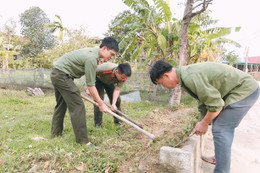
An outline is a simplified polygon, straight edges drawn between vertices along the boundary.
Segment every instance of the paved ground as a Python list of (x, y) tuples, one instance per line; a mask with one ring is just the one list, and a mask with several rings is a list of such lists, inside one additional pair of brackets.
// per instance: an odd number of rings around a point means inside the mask
[[(230, 173), (260, 173), (260, 97), (254, 106), (253, 106), (237, 128), (236, 129), (234, 140), (232, 147), (232, 153), (231, 168)], [(208, 139), (205, 145), (205, 149), (204, 154), (207, 155), (213, 155), (213, 144), (211, 134), (209, 134)], [(213, 172), (214, 166), (207, 163), (203, 162), (201, 166), (205, 173)], [(259, 84), (260, 86), (260, 81)]]

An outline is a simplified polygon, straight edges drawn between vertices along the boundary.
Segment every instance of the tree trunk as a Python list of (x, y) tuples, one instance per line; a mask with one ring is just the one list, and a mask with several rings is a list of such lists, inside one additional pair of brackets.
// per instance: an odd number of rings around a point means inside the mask
[[(192, 16), (191, 16), (194, 0), (187, 0), (186, 6), (185, 8), (184, 15), (181, 28), (180, 35), (180, 40), (179, 44), (180, 44), (179, 52), (179, 56), (178, 67), (187, 65), (186, 64), (188, 48), (188, 30), (189, 26)], [(172, 91), (172, 95), (169, 102), (168, 107), (170, 108), (174, 106), (176, 106), (176, 107), (180, 104), (181, 96), (181, 87), (182, 86), (178, 85)]]
[(168, 104), (168, 107), (171, 108), (174, 106), (178, 106), (180, 104), (181, 96), (181, 87), (182, 86), (178, 85), (173, 89), (172, 90), (171, 97)]
[(8, 60), (9, 56), (7, 52), (6, 57), (3, 61), (3, 69), (8, 69)]

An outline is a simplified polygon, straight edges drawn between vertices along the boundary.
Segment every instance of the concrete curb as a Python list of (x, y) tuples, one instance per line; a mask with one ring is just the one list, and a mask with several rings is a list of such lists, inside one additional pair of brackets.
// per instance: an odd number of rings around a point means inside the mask
[(160, 173), (199, 173), (203, 172), (200, 166), (202, 162), (201, 157), (201, 153), (203, 153), (204, 147), (204, 138), (202, 138), (202, 150), (201, 152), (200, 145), (200, 136), (193, 135), (187, 142), (186, 142), (182, 148), (176, 148), (165, 146), (161, 147), (160, 152)]

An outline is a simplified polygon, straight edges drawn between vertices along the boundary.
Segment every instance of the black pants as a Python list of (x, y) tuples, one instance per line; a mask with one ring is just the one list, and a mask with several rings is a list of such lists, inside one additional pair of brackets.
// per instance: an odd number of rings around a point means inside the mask
[[(109, 98), (110, 102), (111, 105), (113, 100), (113, 96), (114, 88), (115, 88), (113, 84), (109, 85), (106, 84), (101, 81), (97, 78), (96, 77), (96, 81), (95, 85), (99, 95), (102, 100), (104, 100), (104, 90), (106, 90), (106, 92)], [(95, 126), (102, 126), (102, 113), (97, 106), (94, 106), (94, 120)], [(116, 103), (116, 105), (118, 110), (121, 110), (120, 106), (121, 104), (121, 100), (119, 96)], [(119, 121), (118, 119), (114, 117), (114, 124), (119, 123)]]
[(86, 115), (85, 106), (80, 94), (78, 87), (74, 84), (73, 80), (74, 79), (65, 73), (57, 69), (53, 69), (51, 75), (51, 80), (54, 87), (56, 100), (57, 104), (56, 104), (52, 120), (51, 136), (54, 137), (62, 134), (63, 128), (63, 123), (65, 115), (67, 108), (68, 108), (72, 125), (76, 138), (76, 142), (79, 143), (83, 144), (88, 143), (87, 131), (86, 120)]

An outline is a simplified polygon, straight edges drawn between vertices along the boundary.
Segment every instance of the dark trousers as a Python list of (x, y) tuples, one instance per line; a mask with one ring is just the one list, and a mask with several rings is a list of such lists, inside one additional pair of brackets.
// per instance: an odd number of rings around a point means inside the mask
[[(99, 95), (102, 100), (104, 100), (104, 90), (106, 90), (106, 92), (110, 101), (110, 104), (112, 104), (113, 99), (114, 85), (108, 85), (104, 83), (97, 78), (96, 77), (96, 81), (95, 85)], [(95, 126), (102, 126), (102, 113), (97, 106), (94, 106), (94, 120)], [(116, 105), (118, 110), (121, 110), (120, 104), (121, 106), (121, 100), (119, 96), (116, 103)], [(119, 121), (118, 119), (114, 117), (114, 124), (119, 123)]]
[(76, 142), (79, 143), (83, 144), (88, 143), (87, 131), (86, 122), (86, 115), (85, 106), (83, 101), (80, 95), (80, 92), (77, 86), (73, 83), (73, 78), (68, 75), (65, 73), (57, 69), (53, 69), (51, 75), (51, 80), (54, 87), (56, 100), (57, 104), (56, 104), (52, 120), (51, 136), (53, 137), (61, 135), (63, 130), (63, 123), (65, 115), (67, 108), (68, 108), (72, 125), (76, 139)]

